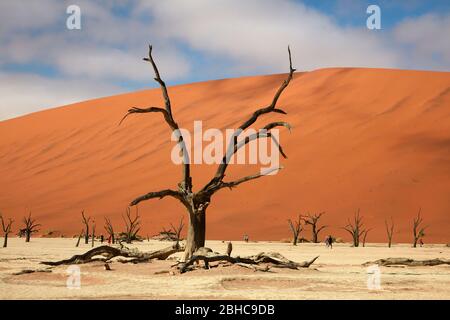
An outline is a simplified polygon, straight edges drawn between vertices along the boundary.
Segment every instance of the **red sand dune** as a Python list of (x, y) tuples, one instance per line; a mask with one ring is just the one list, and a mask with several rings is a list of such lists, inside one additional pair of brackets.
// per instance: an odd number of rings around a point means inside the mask
[[(225, 189), (216, 194), (207, 213), (207, 239), (240, 239), (245, 232), (253, 239), (279, 240), (291, 236), (286, 221), (300, 213), (326, 211), (323, 222), (331, 227), (323, 233), (350, 238), (341, 228), (359, 207), (366, 225), (372, 229), (367, 241), (386, 241), (384, 219), (392, 216), (396, 225), (395, 242), (411, 241), (412, 220), (421, 206), (425, 222), (429, 226), (425, 242), (450, 242), (450, 73), (370, 69), (347, 69), (337, 68), (297, 74), (278, 103), (289, 115), (274, 114), (261, 117), (255, 129), (275, 120), (286, 120), (294, 126), (292, 133), (281, 130), (281, 142), (289, 158), (281, 161), (284, 168), (275, 176), (265, 177), (232, 190)], [(0, 122), (0, 211), (16, 220), (15, 230), (29, 208), (46, 230), (58, 230), (70, 236), (81, 231), (80, 212), (83, 208), (96, 219), (97, 230), (103, 230), (103, 216), (110, 216), (118, 229), (122, 226), (121, 216), (130, 200), (145, 193), (175, 186), (181, 176), (181, 168), (171, 163), (170, 154), (174, 143), (170, 141), (170, 131), (159, 114), (132, 115), (119, 127), (118, 122), (129, 107), (163, 106), (159, 88), (74, 104)], [(204, 128), (235, 128), (258, 107), (269, 103), (285, 74), (213, 81), (170, 87), (174, 114), (181, 127), (192, 129), (194, 120), (204, 120)], [(186, 213), (176, 200), (167, 198), (144, 202), (139, 207), (143, 218), (143, 234), (154, 234)], [(216, 166), (193, 166), (194, 188), (200, 188), (214, 172)], [(229, 179), (258, 172), (259, 167), (254, 165), (233, 165), (228, 172)], [(309, 229), (302, 235), (309, 237)]]

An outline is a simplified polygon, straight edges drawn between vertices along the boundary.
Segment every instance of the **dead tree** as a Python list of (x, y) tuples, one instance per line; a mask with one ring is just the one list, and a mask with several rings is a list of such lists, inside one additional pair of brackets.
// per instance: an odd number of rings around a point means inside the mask
[(128, 263), (126, 262), (134, 263), (147, 262), (153, 259), (164, 260), (175, 253), (182, 251), (182, 248), (175, 248), (175, 246), (171, 246), (160, 250), (149, 252), (141, 252), (137, 250), (131, 250), (125, 247), (119, 248), (105, 245), (94, 248), (83, 254), (79, 255), (75, 255), (68, 259), (57, 261), (40, 262), (43, 264), (51, 266), (81, 264), (97, 261), (110, 262), (110, 259), (117, 257), (128, 258), (119, 260), (117, 262)]
[(446, 265), (450, 265), (450, 259), (440, 259), (438, 258), (426, 260), (416, 260), (408, 258), (389, 258), (385, 259), (381, 259), (374, 261), (364, 263), (365, 266), (371, 265), (375, 264), (381, 266), (414, 266), (412, 267), (421, 266), (427, 266)]
[(394, 223), (392, 217), (391, 218), (391, 226), (386, 219), (385, 222), (386, 229), (388, 240), (388, 247), (391, 248), (393, 235), (394, 231)]
[(111, 240), (111, 244), (113, 244), (115, 243), (115, 239), (114, 230), (111, 221), (110, 222), (109, 218), (105, 217), (105, 223), (104, 228), (108, 235), (109, 235), (109, 239)]
[(232, 243), (230, 240), (227, 245), (227, 255), (230, 256), (231, 256), (231, 255), (233, 248)]
[[(197, 251), (186, 263), (182, 263), (179, 269), (181, 273), (195, 269), (192, 267), (196, 262), (203, 261), (206, 269), (209, 269), (209, 264), (212, 262), (226, 262), (230, 265), (236, 264), (236, 265), (247, 268), (251, 268), (255, 271), (268, 271), (270, 267), (281, 268), (285, 268), (297, 270), (301, 268), (307, 268), (317, 260), (318, 256), (308, 261), (304, 261), (299, 263), (290, 260), (276, 252), (261, 252), (256, 255), (248, 257), (231, 257), (231, 256), (213, 252), (204, 252), (200, 253)], [(266, 268), (259, 268), (256, 266), (261, 264), (266, 265)]]
[(95, 230), (96, 226), (94, 221), (92, 228), (92, 233), (91, 246), (94, 247), (95, 235)]
[(30, 210), (28, 217), (24, 217), (23, 220), (23, 222), (25, 226), (26, 227), (20, 230), (22, 231), (23, 229), (23, 232), (26, 238), (25, 242), (29, 242), (31, 237), (31, 234), (40, 231), (36, 228), (42, 225), (38, 224), (37, 224), (35, 219), (32, 219), (31, 215), (31, 211)]
[(160, 231), (158, 235), (156, 235), (152, 238), (157, 239), (160, 241), (176, 241), (177, 239), (175, 231), (171, 231), (173, 230), (171, 228), (167, 229), (164, 227), (163, 226), (162, 231)]
[(365, 247), (366, 241), (367, 236), (369, 232), (371, 229), (364, 229), (363, 232), (363, 247)]
[(127, 207), (126, 212), (126, 216), (121, 215), (125, 223), (126, 228), (125, 232), (121, 232), (121, 240), (122, 240), (129, 244), (134, 240), (138, 240), (137, 233), (139, 232), (140, 228), (140, 218), (139, 213), (137, 207), (136, 208), (136, 214), (134, 218), (131, 217), (131, 211), (130, 207)]
[(424, 232), (427, 227), (422, 227), (421, 225), (423, 221), (422, 217), (421, 216), (421, 208), (420, 208), (417, 216), (413, 221), (413, 247), (415, 248), (417, 247), (417, 243), (425, 234)]
[(350, 233), (352, 237), (353, 246), (355, 247), (359, 247), (360, 239), (363, 234), (365, 231), (363, 227), (362, 218), (360, 215), (360, 209), (358, 209), (357, 213), (355, 213), (353, 221), (348, 220), (348, 223), (343, 229)]
[(298, 238), (302, 229), (301, 221), (302, 219), (301, 215), (299, 215), (297, 220), (293, 222), (291, 219), (288, 219), (288, 223), (292, 232), (293, 236), (293, 245), (296, 246), (297, 244)]
[(321, 217), (326, 212), (320, 212), (322, 213), (315, 214), (313, 215), (309, 214), (305, 217), (302, 219), (304, 220), (306, 225), (311, 225), (312, 237), (312, 242), (315, 243), (319, 243), (318, 236), (320, 232), (321, 231), (328, 226), (324, 226), (326, 225), (320, 227), (318, 226), (318, 222)]
[(206, 225), (206, 211), (211, 201), (211, 197), (218, 191), (227, 188), (231, 189), (245, 182), (257, 179), (281, 168), (276, 168), (264, 173), (260, 173), (240, 178), (234, 181), (224, 181), (226, 170), (233, 155), (242, 147), (252, 141), (262, 138), (271, 138), (277, 145), (282, 156), (287, 158), (276, 138), (271, 134), (270, 130), (277, 127), (291, 128), (287, 122), (273, 122), (268, 124), (257, 133), (246, 137), (238, 142), (239, 135), (257, 121), (260, 116), (271, 113), (286, 114), (283, 110), (277, 108), (277, 103), (281, 95), (292, 79), (295, 70), (292, 66), (291, 53), (288, 46), (289, 60), (289, 73), (275, 94), (271, 103), (267, 106), (257, 110), (244, 122), (240, 125), (238, 129), (232, 136), (226, 152), (215, 174), (209, 182), (196, 192), (193, 189), (189, 156), (185, 141), (177, 123), (172, 113), (172, 108), (166, 84), (161, 78), (157, 67), (152, 55), (152, 48), (150, 44), (148, 58), (143, 59), (150, 63), (155, 75), (155, 81), (159, 83), (165, 103), (165, 107), (131, 108), (122, 119), (120, 123), (128, 116), (132, 114), (155, 113), (161, 113), (172, 132), (177, 138), (177, 143), (183, 160), (181, 181), (176, 189), (167, 189), (145, 194), (133, 200), (129, 206), (134, 206), (145, 200), (168, 197), (172, 197), (180, 201), (187, 211), (189, 216), (189, 225), (184, 256), (185, 261), (191, 257), (194, 251), (205, 245)]
[(0, 213), (0, 219), (2, 224), (2, 228), (4, 235), (4, 240), (3, 247), (5, 248), (7, 247), (8, 239), (8, 234), (12, 232), (12, 228), (13, 220), (10, 218), (7, 223), (3, 217)]
[(83, 209), (81, 213), (82, 217), (82, 221), (85, 226), (85, 244), (88, 244), (89, 242), (89, 224), (91, 217), (86, 218), (85, 214)]
[(78, 236), (78, 241), (77, 239), (76, 247), (78, 247), (80, 243), (81, 237), (83, 236), (84, 230), (82, 230)]
[(175, 227), (171, 222), (171, 227), (176, 237), (176, 246), (179, 246), (179, 241), (181, 241), (181, 233), (184, 227), (184, 221), (183, 223), (184, 217), (181, 217), (180, 221), (177, 227)]

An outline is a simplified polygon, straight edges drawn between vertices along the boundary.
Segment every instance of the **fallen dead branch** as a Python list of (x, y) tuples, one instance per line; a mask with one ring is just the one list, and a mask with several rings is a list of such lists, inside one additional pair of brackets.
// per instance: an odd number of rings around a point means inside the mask
[[(206, 269), (209, 269), (209, 263), (214, 262), (223, 262), (223, 261), (240, 266), (252, 269), (256, 271), (268, 271), (270, 267), (295, 269), (296, 270), (303, 268), (308, 268), (318, 257), (318, 256), (309, 261), (306, 261), (299, 263), (289, 260), (277, 252), (267, 252), (269, 253), (262, 252), (256, 255), (248, 257), (232, 257), (227, 255), (210, 252), (203, 254), (195, 254), (187, 262), (179, 264), (180, 274), (193, 269), (193, 266), (195, 262), (203, 261)], [(261, 264), (264, 264), (263, 269), (257, 266)]]
[(371, 262), (367, 262), (362, 265), (371, 265), (376, 264), (382, 266), (394, 266), (398, 265), (409, 266), (434, 266), (444, 264), (450, 265), (450, 260), (446, 259), (441, 259), (435, 258), (437, 259), (423, 260), (416, 260), (408, 258), (389, 258), (385, 259), (381, 259)]
[(236, 265), (249, 269), (250, 269), (256, 272), (256, 271), (265, 272), (271, 272), (270, 270), (270, 266), (266, 265), (262, 267), (260, 267), (256, 265), (247, 264), (243, 263), (236, 263)]
[[(75, 264), (80, 264), (98, 261), (102, 261), (106, 262), (113, 258), (118, 256), (128, 258), (132, 259), (123, 259), (119, 261), (124, 263), (129, 262), (135, 263), (144, 262), (154, 259), (164, 260), (173, 254), (184, 250), (184, 248), (177, 246), (172, 246), (159, 250), (147, 253), (129, 249), (125, 247), (118, 248), (106, 245), (94, 248), (81, 255), (75, 255), (68, 259), (51, 262), (40, 262), (43, 264), (53, 266)], [(102, 256), (105, 258), (94, 258), (97, 256)]]
[(20, 275), (33, 273), (37, 272), (46, 273), (50, 273), (53, 271), (50, 269), (38, 269), (34, 270), (30, 269), (25, 269), (18, 272), (13, 273), (12, 275)]

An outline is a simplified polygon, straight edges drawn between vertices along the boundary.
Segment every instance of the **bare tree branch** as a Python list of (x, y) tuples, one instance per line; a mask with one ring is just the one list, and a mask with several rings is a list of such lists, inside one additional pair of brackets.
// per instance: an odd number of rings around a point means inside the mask
[(85, 244), (88, 244), (89, 240), (89, 223), (91, 219), (91, 217), (86, 218), (85, 214), (83, 209), (82, 212), (81, 212), (83, 224), (85, 225)]
[(275, 171), (283, 169), (281, 168), (283, 167), (279, 167), (277, 168), (273, 168), (266, 171), (265, 172), (252, 175), (244, 177), (234, 181), (226, 182), (222, 181), (218, 186), (216, 190), (227, 187), (231, 189), (242, 183), (256, 179), (261, 177), (266, 176)]
[[(251, 117), (242, 124), (231, 138), (230, 144), (227, 151), (227, 155), (230, 153), (229, 149), (234, 150), (235, 146), (237, 143), (237, 138), (242, 132), (253, 124), (261, 115), (273, 112), (285, 114), (287, 113), (282, 110), (276, 109), (276, 105), (279, 98), (284, 90), (289, 84), (293, 77), (293, 73), (297, 70), (292, 67), (292, 63), (290, 47), (288, 46), (289, 61), (289, 65), (290, 69), (287, 79), (283, 82), (277, 92), (276, 92), (271, 104), (269, 106), (259, 109), (253, 113)], [(228, 161), (222, 161), (218, 168), (214, 177), (207, 184), (203, 189), (207, 189), (209, 186), (219, 182), (224, 178), (226, 169), (228, 165)]]
[(126, 228), (125, 232), (121, 232), (121, 240), (123, 240), (127, 243), (132, 243), (133, 240), (137, 240), (137, 233), (139, 232), (140, 228), (140, 218), (139, 214), (138, 207), (136, 207), (136, 214), (134, 218), (131, 217), (131, 211), (130, 207), (127, 207), (126, 212), (126, 217), (122, 215), (122, 217), (125, 223)]
[(388, 247), (390, 248), (392, 244), (392, 240), (394, 231), (394, 223), (392, 217), (391, 218), (391, 223), (390, 227), (387, 220), (385, 220), (385, 225), (388, 238)]
[(180, 220), (179, 224), (176, 228), (171, 222), (171, 228), (176, 237), (176, 246), (179, 246), (179, 241), (181, 241), (181, 233), (184, 227), (184, 221), (183, 223), (184, 217), (182, 216)]
[(105, 221), (104, 229), (108, 234), (111, 240), (111, 244), (114, 244), (115, 242), (115, 238), (113, 226), (111, 222), (108, 217), (104, 217)]
[(25, 242), (29, 242), (31, 237), (31, 234), (40, 231), (36, 228), (42, 225), (41, 224), (37, 224), (36, 221), (36, 219), (32, 219), (31, 215), (31, 211), (30, 210), (28, 217), (24, 217), (23, 220), (23, 222), (25, 226), (25, 228), (21, 230), (25, 234), (26, 238)]
[(9, 218), (8, 222), (5, 223), (5, 220), (1, 213), (0, 212), (0, 217), (2, 228), (2, 230), (4, 234), (4, 240), (3, 247), (7, 247), (8, 240), (8, 236), (12, 231), (12, 225), (14, 221), (10, 218)]
[(363, 227), (362, 217), (360, 215), (360, 209), (358, 209), (358, 210), (355, 214), (352, 223), (348, 218), (348, 223), (343, 229), (350, 233), (352, 237), (353, 245), (355, 247), (359, 247), (360, 239), (361, 237), (366, 231)]
[(142, 201), (157, 198), (161, 199), (167, 196), (171, 196), (180, 200), (181, 196), (179, 192), (173, 190), (167, 189), (165, 190), (155, 192), (151, 192), (137, 198), (130, 203), (130, 206), (134, 206), (141, 202)]
[(318, 236), (321, 230), (322, 230), (328, 226), (324, 226), (326, 225), (319, 227), (317, 225), (319, 220), (325, 212), (321, 212), (313, 215), (309, 214), (305, 217), (302, 219), (304, 220), (306, 225), (311, 225), (312, 231), (312, 242), (314, 243), (318, 243)]
[(421, 208), (419, 208), (419, 211), (417, 217), (414, 219), (413, 224), (413, 247), (417, 247), (417, 243), (424, 235), (425, 237), (425, 232), (424, 232), (427, 227), (421, 227), (423, 220), (421, 216)]
[(157, 67), (152, 55), (152, 47), (153, 46), (149, 45), (149, 49), (148, 58), (144, 58), (143, 60), (150, 62), (153, 68), (155, 75), (154, 80), (159, 83), (165, 102), (165, 109), (157, 107), (151, 107), (146, 109), (140, 108), (135, 108), (129, 109), (127, 114), (123, 117), (119, 124), (123, 122), (128, 115), (136, 113), (140, 113), (159, 112), (163, 113), (166, 122), (177, 136), (179, 145), (183, 156), (183, 181), (179, 186), (184, 192), (191, 193), (192, 191), (192, 179), (190, 175), (190, 167), (189, 154), (187, 149), (182, 135), (178, 125), (174, 119), (172, 113), (170, 100), (167, 88), (165, 82), (161, 78)]
[(268, 131), (278, 126), (283, 126), (289, 129), (289, 132), (292, 127), (288, 123), (284, 122), (274, 122), (265, 126), (263, 129), (256, 133), (248, 136), (243, 139), (237, 143), (235, 143), (233, 149), (229, 149), (227, 154), (222, 158), (222, 163), (228, 165), (230, 161), (232, 156), (241, 148), (246, 145), (250, 142), (256, 140), (260, 138), (271, 138), (278, 148), (283, 157), (287, 158), (278, 140)]
[(171, 108), (171, 104), (167, 88), (165, 83), (161, 78), (156, 64), (154, 61), (152, 54), (152, 45), (149, 45), (149, 49), (148, 58), (143, 58), (144, 61), (146, 61), (150, 62), (153, 68), (155, 75), (155, 76), (154, 80), (159, 83), (162, 91), (165, 102), (165, 108), (169, 116), (173, 119), (172, 114)]
[(132, 107), (134, 108), (129, 109), (128, 111), (118, 124), (121, 125), (122, 123), (129, 115), (137, 113), (149, 113), (160, 112), (163, 114), (166, 121), (172, 129), (173, 130), (174, 130), (171, 124), (171, 119), (166, 110), (158, 107), (152, 107), (144, 109), (142, 108)]
[(298, 220), (294, 221), (294, 222), (290, 219), (288, 219), (288, 223), (293, 234), (293, 244), (294, 246), (298, 244), (297, 243), (301, 230), (302, 232), (302, 227), (301, 223), (302, 219), (302, 217), (299, 213)]

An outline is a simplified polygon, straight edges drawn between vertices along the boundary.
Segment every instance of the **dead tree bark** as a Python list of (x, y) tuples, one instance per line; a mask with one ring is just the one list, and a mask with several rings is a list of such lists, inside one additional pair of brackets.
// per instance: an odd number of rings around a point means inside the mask
[(126, 216), (127, 217), (123, 216), (122, 217), (125, 223), (126, 228), (125, 232), (121, 233), (122, 239), (120, 239), (126, 242), (126, 243), (131, 244), (133, 240), (137, 240), (137, 233), (139, 232), (140, 228), (140, 218), (137, 206), (136, 209), (136, 214), (134, 218), (131, 217), (131, 211), (130, 207), (127, 207), (126, 212)]
[(269, 253), (262, 252), (254, 256), (246, 257), (233, 257), (226, 255), (211, 252), (207, 254), (194, 254), (186, 263), (182, 263), (179, 268), (181, 274), (191, 269), (190, 267), (196, 262), (200, 261), (204, 261), (204, 266), (208, 269), (211, 262), (225, 261), (234, 264), (241, 265), (239, 264), (251, 265), (266, 264), (271, 267), (286, 268), (297, 270), (301, 268), (307, 268), (317, 260), (318, 256), (309, 261), (306, 261), (299, 263), (289, 260), (277, 252), (267, 252)]
[[(129, 250), (126, 248), (121, 249), (106, 245), (94, 248), (83, 254), (79, 255), (75, 255), (68, 259), (57, 261), (40, 262), (43, 264), (52, 266), (76, 264), (80, 264), (98, 261), (104, 261), (106, 262), (115, 257), (120, 256), (127, 258), (133, 258), (131, 259), (123, 260), (120, 262), (132, 262), (130, 263), (146, 262), (152, 259), (164, 260), (174, 253), (181, 252), (183, 248), (172, 246), (159, 250), (147, 253), (133, 250)], [(93, 258), (97, 256), (102, 256), (105, 258)]]
[(206, 225), (206, 211), (210, 203), (212, 195), (223, 188), (232, 188), (237, 186), (242, 183), (256, 179), (268, 174), (281, 168), (274, 169), (264, 174), (261, 173), (241, 178), (237, 180), (228, 182), (224, 181), (226, 169), (232, 156), (242, 147), (251, 141), (263, 138), (271, 138), (277, 145), (282, 156), (286, 158), (281, 146), (276, 139), (270, 132), (271, 129), (282, 126), (291, 129), (290, 125), (285, 122), (273, 122), (268, 124), (258, 133), (247, 137), (238, 143), (238, 136), (245, 130), (255, 123), (258, 118), (262, 115), (272, 113), (287, 114), (283, 110), (276, 108), (277, 103), (281, 95), (290, 82), (293, 77), (295, 70), (292, 66), (291, 53), (288, 46), (289, 60), (289, 73), (286, 79), (275, 94), (271, 103), (267, 106), (255, 111), (249, 119), (243, 122), (231, 139), (226, 154), (223, 158), (213, 178), (202, 188), (198, 191), (194, 193), (190, 169), (190, 164), (188, 151), (182, 134), (176, 121), (173, 116), (171, 103), (165, 82), (161, 78), (158, 69), (152, 55), (152, 46), (149, 46), (149, 51), (148, 58), (143, 59), (150, 63), (153, 69), (155, 76), (155, 80), (159, 83), (165, 103), (165, 107), (133, 108), (128, 110), (127, 114), (123, 117), (120, 123), (128, 116), (132, 114), (153, 113), (161, 113), (165, 121), (177, 138), (181, 154), (183, 158), (182, 179), (176, 190), (168, 189), (155, 192), (151, 192), (137, 198), (130, 203), (130, 206), (134, 206), (143, 201), (157, 198), (161, 199), (169, 196), (179, 200), (186, 209), (189, 216), (189, 222), (186, 247), (184, 257), (185, 260), (189, 259), (196, 250), (205, 245)]
[(81, 213), (82, 217), (82, 221), (85, 226), (85, 244), (88, 244), (89, 242), (89, 224), (91, 217), (86, 218), (85, 214), (83, 209)]
[(319, 243), (318, 236), (320, 232), (321, 231), (328, 226), (322, 226), (320, 227), (317, 225), (319, 220), (324, 213), (326, 212), (322, 212), (317, 214), (312, 215), (308, 214), (303, 220), (304, 220), (306, 225), (311, 225), (312, 237), (312, 242), (315, 243)]
[(38, 224), (37, 224), (35, 219), (32, 219), (31, 215), (31, 211), (30, 210), (28, 217), (24, 217), (23, 220), (23, 222), (25, 226), (26, 227), (22, 229), (24, 233), (26, 238), (25, 242), (30, 242), (31, 234), (40, 231), (36, 228), (42, 225)]
[(387, 220), (385, 220), (386, 232), (387, 232), (388, 242), (388, 247), (391, 248), (393, 235), (394, 231), (394, 223), (392, 217), (391, 218), (391, 225), (389, 225)]
[(288, 223), (292, 232), (293, 236), (293, 245), (296, 246), (297, 244), (298, 238), (302, 229), (301, 221), (302, 219), (301, 215), (299, 215), (297, 220), (293, 222), (291, 219), (288, 219)]
[(114, 230), (111, 221), (110, 222), (109, 218), (105, 217), (105, 223), (104, 228), (108, 235), (111, 240), (111, 244), (113, 244), (115, 243), (115, 239)]
[(359, 208), (356, 214), (355, 212), (354, 218), (352, 223), (349, 218), (348, 223), (343, 229), (350, 233), (352, 237), (353, 245), (355, 247), (359, 247), (361, 237), (365, 231), (363, 228), (362, 218), (360, 215), (360, 210)]
[(95, 230), (96, 226), (94, 222), (92, 228), (92, 233), (91, 246), (94, 247), (95, 237)]
[(422, 217), (421, 216), (421, 208), (420, 208), (417, 216), (413, 221), (413, 247), (415, 248), (417, 247), (417, 243), (425, 234), (424, 232), (427, 227), (422, 227), (421, 225), (423, 221)]
[(371, 229), (365, 229), (363, 232), (363, 247), (365, 247), (366, 239), (368, 234)]
[(380, 259), (375, 261), (369, 262), (364, 263), (363, 265), (371, 265), (376, 264), (380, 266), (394, 266), (398, 265), (411, 266), (434, 266), (443, 264), (450, 265), (450, 260), (448, 259), (437, 259), (439, 258), (428, 260), (417, 260), (406, 258), (389, 258), (385, 259)]
[(6, 248), (8, 243), (8, 236), (12, 231), (12, 225), (14, 221), (11, 219), (10, 218), (6, 223), (4, 218), (0, 213), (0, 218), (4, 235), (4, 240), (3, 247)]
[(230, 242), (232, 241), (228, 242), (227, 247), (227, 255), (230, 256), (231, 256), (231, 255), (233, 248), (232, 242)]
[(83, 235), (84, 231), (85, 230), (82, 230), (79, 235), (78, 238), (76, 245), (76, 247), (78, 247), (80, 243), (80, 241)]

